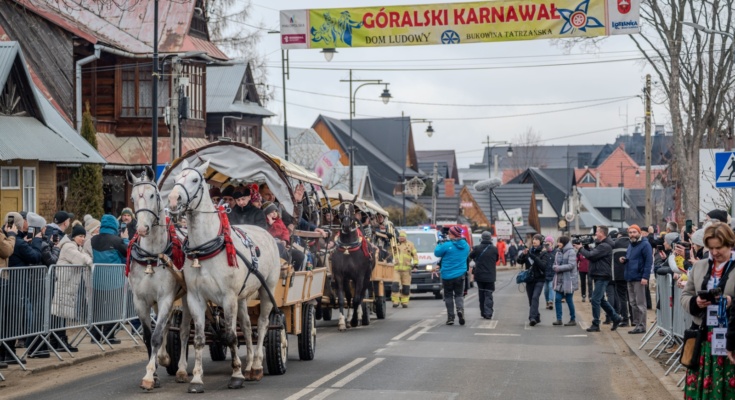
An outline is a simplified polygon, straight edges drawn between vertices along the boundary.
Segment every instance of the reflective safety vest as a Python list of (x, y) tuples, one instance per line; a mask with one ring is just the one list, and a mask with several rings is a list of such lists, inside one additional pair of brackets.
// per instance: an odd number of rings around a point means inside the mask
[(412, 265), (418, 262), (418, 258), (416, 250), (412, 242), (407, 240), (402, 243), (399, 240), (397, 247), (397, 253), (394, 257), (395, 267), (393, 267), (397, 270), (410, 270), (412, 267)]

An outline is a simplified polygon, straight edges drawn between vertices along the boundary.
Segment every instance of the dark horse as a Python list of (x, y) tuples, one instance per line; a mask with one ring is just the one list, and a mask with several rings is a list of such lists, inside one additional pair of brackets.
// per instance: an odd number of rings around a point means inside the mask
[[(359, 222), (355, 217), (355, 197), (352, 201), (344, 202), (340, 195), (340, 204), (338, 211), (340, 222), (340, 232), (336, 242), (336, 247), (331, 257), (333, 283), (336, 283), (340, 315), (338, 329), (343, 332), (346, 328), (344, 313), (345, 290), (349, 290), (351, 280), (354, 286), (352, 301), (353, 314), (350, 323), (355, 328), (358, 324), (358, 309), (361, 305), (366, 291), (369, 286), (372, 271), (376, 264), (374, 247), (368, 243), (359, 228)], [(363, 308), (362, 322), (364, 326), (369, 324), (369, 313)]]

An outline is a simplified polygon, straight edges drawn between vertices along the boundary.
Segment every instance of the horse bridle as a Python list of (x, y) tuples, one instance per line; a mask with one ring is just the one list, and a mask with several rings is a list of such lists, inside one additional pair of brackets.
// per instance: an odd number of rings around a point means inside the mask
[[(183, 184), (179, 182), (174, 183), (174, 187), (179, 186), (186, 193), (187, 197), (187, 201), (183, 207), (179, 207), (181, 211), (185, 211), (189, 210), (189, 205), (197, 198), (199, 198), (196, 208), (200, 206), (203, 196), (199, 196), (201, 191), (203, 194), (204, 186), (204, 180), (203, 176), (197, 169), (193, 168), (184, 168), (181, 172), (190, 170), (196, 172), (199, 176), (200, 180), (199, 185), (195, 192), (194, 191), (194, 196), (191, 196), (189, 192)], [(182, 179), (186, 178), (187, 174), (186, 175), (182, 175)]]
[[(153, 186), (156, 194), (158, 212), (160, 213), (161, 207), (161, 200), (160, 193), (157, 186), (153, 182), (147, 181), (141, 181), (143, 182), (138, 182), (133, 185), (132, 190), (139, 186), (144, 185), (148, 185)], [(138, 213), (142, 212), (146, 212), (151, 214), (155, 218), (155, 222), (152, 226), (157, 226), (161, 225), (160, 222), (160, 218), (158, 214), (152, 210), (147, 208), (142, 208), (135, 211), (134, 215), (138, 220)], [(141, 198), (142, 196), (140, 193), (139, 195)]]
[[(344, 206), (344, 210), (342, 212), (342, 216), (340, 217), (340, 221), (345, 218), (349, 218), (351, 227), (349, 232), (342, 232), (345, 233), (350, 233), (354, 232), (358, 229), (359, 223), (354, 223), (358, 221), (357, 220), (354, 215), (354, 211), (353, 211), (352, 215), (349, 211), (349, 205), (352, 205), (353, 209), (354, 209), (354, 204), (343, 203), (339, 206)], [(342, 227), (340, 227), (340, 231), (342, 231)]]

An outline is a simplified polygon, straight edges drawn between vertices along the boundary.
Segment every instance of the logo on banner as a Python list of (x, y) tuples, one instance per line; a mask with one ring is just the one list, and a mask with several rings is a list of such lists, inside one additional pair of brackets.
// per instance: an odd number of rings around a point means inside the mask
[[(557, 9), (558, 12), (564, 20), (565, 22), (560, 31), (561, 34), (573, 33), (576, 29), (586, 33), (588, 28), (603, 28), (604, 26), (598, 19), (587, 14), (590, 0), (584, 0), (574, 10), (564, 9)], [(618, 0), (622, 2), (627, 0)]]
[(329, 13), (324, 13), (324, 23), (317, 29), (314, 27), (311, 28), (311, 39), (313, 43), (323, 42), (326, 47), (334, 47), (337, 41), (340, 41), (344, 44), (351, 47), (353, 35), (352, 33), (353, 29), (360, 29), (363, 25), (363, 21), (356, 21), (352, 19), (350, 12), (345, 10), (341, 12), (337, 20)]
[(622, 14), (627, 14), (631, 9), (630, 1), (628, 0), (617, 0), (618, 11)]

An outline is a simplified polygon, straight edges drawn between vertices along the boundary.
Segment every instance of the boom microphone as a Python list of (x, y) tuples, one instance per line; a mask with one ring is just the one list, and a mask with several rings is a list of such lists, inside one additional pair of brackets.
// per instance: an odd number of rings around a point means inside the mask
[(473, 188), (477, 191), (489, 191), (494, 189), (502, 185), (502, 180), (498, 178), (492, 178), (480, 181), (474, 184)]

